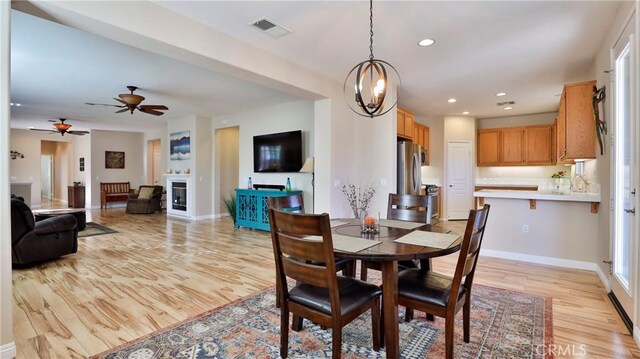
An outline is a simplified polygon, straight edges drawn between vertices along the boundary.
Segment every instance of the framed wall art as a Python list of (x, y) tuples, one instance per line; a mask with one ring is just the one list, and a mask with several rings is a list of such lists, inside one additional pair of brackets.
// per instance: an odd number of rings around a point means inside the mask
[(113, 151), (105, 151), (105, 168), (110, 169), (125, 169), (125, 152)]
[(190, 131), (185, 131), (175, 132), (170, 134), (170, 160), (186, 160), (190, 159)]

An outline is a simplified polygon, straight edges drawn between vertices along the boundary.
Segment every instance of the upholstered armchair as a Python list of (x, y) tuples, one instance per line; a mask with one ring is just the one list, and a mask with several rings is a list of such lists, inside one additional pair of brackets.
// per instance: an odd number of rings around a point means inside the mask
[(36, 263), (57, 258), (64, 255), (77, 252), (78, 240), (77, 222), (74, 216), (70, 214), (61, 215), (35, 222), (32, 211), (24, 202), (17, 199), (11, 199), (12, 264), (17, 265)]
[(162, 211), (162, 202), (163, 186), (155, 185), (141, 185), (135, 193), (130, 194), (127, 202), (126, 211), (127, 213), (138, 214), (148, 214)]

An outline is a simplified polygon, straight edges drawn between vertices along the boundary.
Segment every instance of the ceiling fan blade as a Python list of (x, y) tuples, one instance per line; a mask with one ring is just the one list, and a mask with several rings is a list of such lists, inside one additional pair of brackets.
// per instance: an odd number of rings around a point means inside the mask
[(106, 104), (98, 103), (85, 103), (87, 105), (98, 106), (102, 106), (119, 107), (117, 108), (125, 107), (125, 105)]
[(151, 109), (141, 108), (140, 107), (138, 108), (140, 112), (146, 113), (158, 116), (165, 114), (162, 112)]
[(55, 130), (39, 129), (34, 128), (30, 128), (30, 130), (37, 131), (46, 132), (57, 133), (60, 131)]
[(130, 110), (128, 108), (124, 108), (115, 112), (116, 113), (122, 113)]
[(128, 105), (127, 102), (126, 102), (121, 99), (117, 98), (112, 98), (115, 100), (125, 105)]
[(168, 110), (168, 107), (164, 105), (142, 105), (138, 107), (140, 107), (140, 110), (144, 109), (159, 110)]
[(68, 131), (65, 133), (69, 134), (82, 136), (83, 135), (91, 133), (88, 131)]

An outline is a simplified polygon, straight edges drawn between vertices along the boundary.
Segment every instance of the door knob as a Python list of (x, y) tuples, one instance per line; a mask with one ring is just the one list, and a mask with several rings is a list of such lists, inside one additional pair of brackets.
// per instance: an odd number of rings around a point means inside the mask
[(453, 185), (449, 185), (449, 187), (453, 187)]
[(631, 209), (624, 209), (624, 210), (626, 213), (630, 213), (635, 214), (635, 208)]

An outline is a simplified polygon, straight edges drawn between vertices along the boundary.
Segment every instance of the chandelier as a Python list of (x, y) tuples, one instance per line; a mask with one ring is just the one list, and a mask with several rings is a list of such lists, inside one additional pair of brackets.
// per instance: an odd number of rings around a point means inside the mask
[[(343, 89), (347, 103), (353, 112), (359, 115), (372, 118), (383, 115), (390, 111), (397, 103), (397, 93), (394, 102), (390, 104), (387, 96), (389, 87), (389, 76), (388, 69), (393, 71), (391, 75), (395, 74), (398, 87), (401, 83), (400, 76), (397, 71), (392, 65), (385, 61), (380, 59), (376, 59), (373, 54), (373, 13), (372, 0), (370, 0), (370, 54), (368, 59), (359, 63), (351, 69), (345, 80)], [(354, 90), (351, 93), (351, 84)]]

